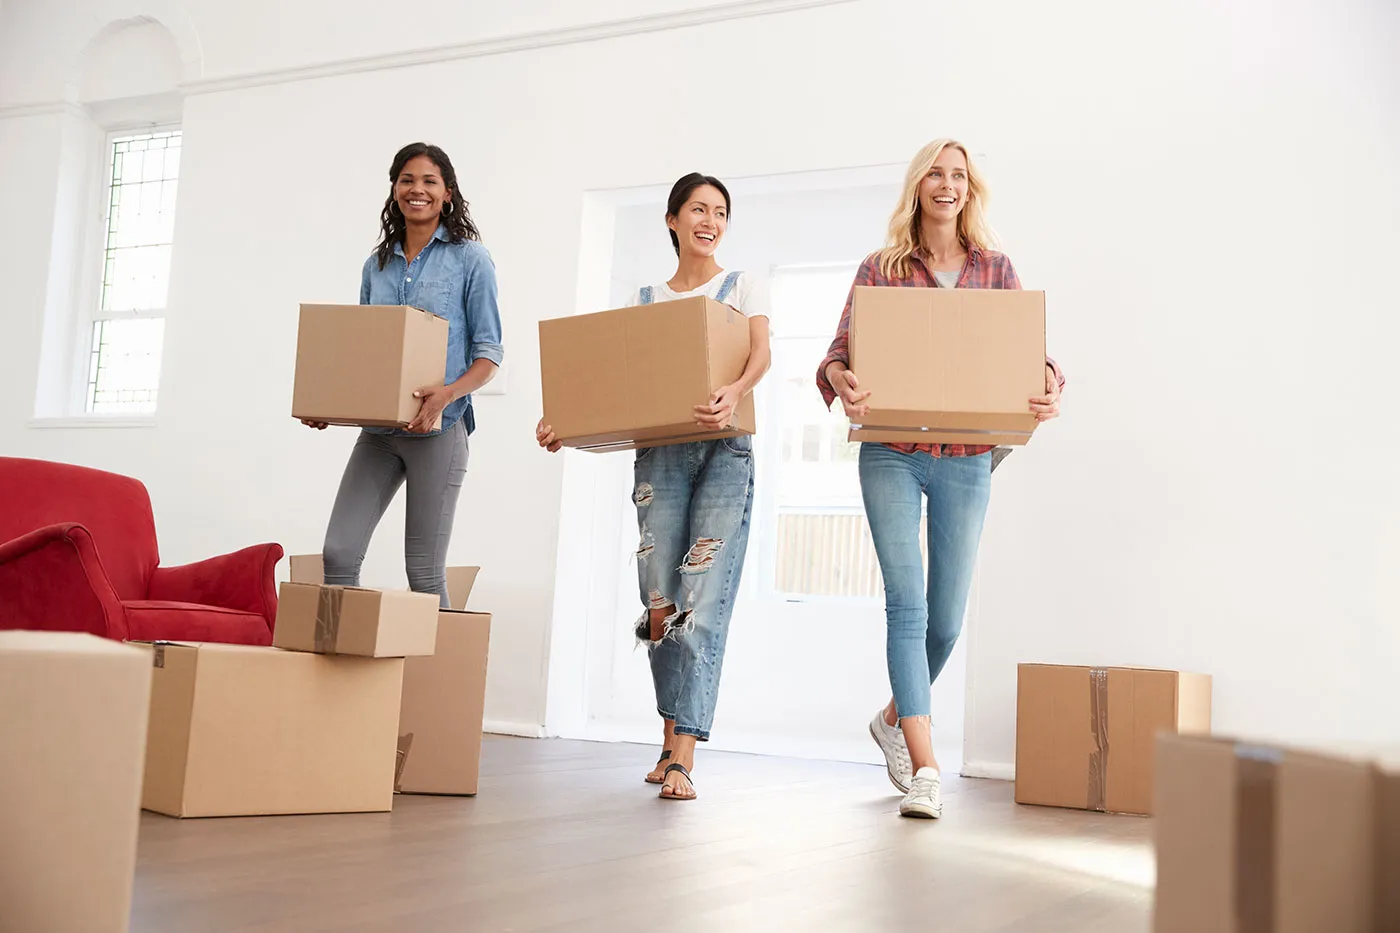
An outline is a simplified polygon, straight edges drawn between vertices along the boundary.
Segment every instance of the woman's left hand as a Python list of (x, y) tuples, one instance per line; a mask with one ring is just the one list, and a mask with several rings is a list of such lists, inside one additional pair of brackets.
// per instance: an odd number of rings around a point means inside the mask
[(414, 397), (421, 399), (420, 411), (406, 429), (410, 433), (426, 434), (433, 430), (446, 406), (454, 400), (454, 392), (449, 386), (440, 385), (421, 388), (413, 393)]
[(722, 431), (730, 426), (737, 406), (742, 399), (743, 393), (739, 385), (731, 384), (718, 390), (709, 404), (695, 406), (696, 423), (707, 430)]
[(1046, 396), (1030, 399), (1030, 410), (1036, 414), (1037, 421), (1042, 423), (1058, 417), (1060, 413), (1060, 398), (1061, 392), (1058, 378), (1053, 368), (1047, 364), (1045, 368), (1046, 376)]

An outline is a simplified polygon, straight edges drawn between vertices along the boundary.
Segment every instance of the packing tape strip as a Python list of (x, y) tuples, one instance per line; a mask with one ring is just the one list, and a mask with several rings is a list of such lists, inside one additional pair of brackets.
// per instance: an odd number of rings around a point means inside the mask
[(1233, 901), (1238, 933), (1274, 933), (1276, 827), (1277, 767), (1282, 755), (1276, 749), (1240, 743), (1235, 746), (1236, 761), (1235, 800), (1235, 855)]
[(314, 649), (315, 653), (332, 654), (336, 653), (336, 646), (344, 593), (343, 589), (334, 587), (322, 586), (319, 595), (314, 636)]
[(396, 793), (401, 791), (402, 777), (407, 758), (413, 742), (414, 733), (410, 733), (399, 736), (397, 741), (396, 764), (394, 782), (394, 789)]
[(1091, 733), (1094, 741), (1094, 749), (1089, 755), (1089, 794), (1088, 809), (1103, 812), (1106, 808), (1106, 772), (1109, 747), (1107, 722), (1108, 712), (1107, 669), (1094, 668), (1090, 670)]

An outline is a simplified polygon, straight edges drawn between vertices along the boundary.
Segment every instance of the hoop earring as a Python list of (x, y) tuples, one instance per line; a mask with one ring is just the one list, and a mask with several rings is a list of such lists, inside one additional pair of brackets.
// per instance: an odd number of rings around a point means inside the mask
[(444, 216), (450, 216), (454, 212), (455, 208), (455, 204), (451, 201), (448, 201), (445, 208), (442, 212)]
[(395, 200), (390, 200), (389, 213), (392, 215), (397, 215), (401, 216), (401, 212)]

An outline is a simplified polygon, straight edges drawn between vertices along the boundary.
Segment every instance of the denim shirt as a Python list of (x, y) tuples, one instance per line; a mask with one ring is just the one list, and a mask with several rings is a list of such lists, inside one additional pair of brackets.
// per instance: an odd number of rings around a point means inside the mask
[[(382, 271), (374, 254), (366, 260), (362, 273), (360, 304), (407, 305), (435, 314), (449, 321), (449, 333), (444, 385), (460, 379), (475, 360), (484, 358), (500, 365), (503, 359), (502, 331), (497, 301), (497, 285), (494, 265), (488, 252), (478, 241), (451, 242), (446, 227), (440, 225), (434, 236), (411, 263), (406, 263), (401, 244), (396, 244)], [(476, 428), (470, 395), (453, 401), (443, 410), (442, 431), (446, 431), (465, 415), (468, 434)], [(371, 433), (406, 435), (401, 428), (364, 428)]]

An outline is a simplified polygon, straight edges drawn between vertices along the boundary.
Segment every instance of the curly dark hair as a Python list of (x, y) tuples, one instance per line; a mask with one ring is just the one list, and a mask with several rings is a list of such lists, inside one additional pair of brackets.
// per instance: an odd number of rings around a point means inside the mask
[(441, 219), (448, 229), (451, 243), (467, 240), (481, 240), (480, 233), (469, 213), (469, 206), (461, 192), (455, 170), (449, 157), (440, 147), (422, 142), (415, 142), (404, 147), (395, 155), (389, 173), (391, 188), (381, 212), (381, 238), (375, 249), (379, 267), (383, 270), (396, 244), (404, 244), (406, 226), (402, 213), (397, 207), (394, 196), (394, 187), (405, 165), (411, 160), (425, 155), (439, 170), (445, 187), (451, 192), (451, 198), (441, 214)]

